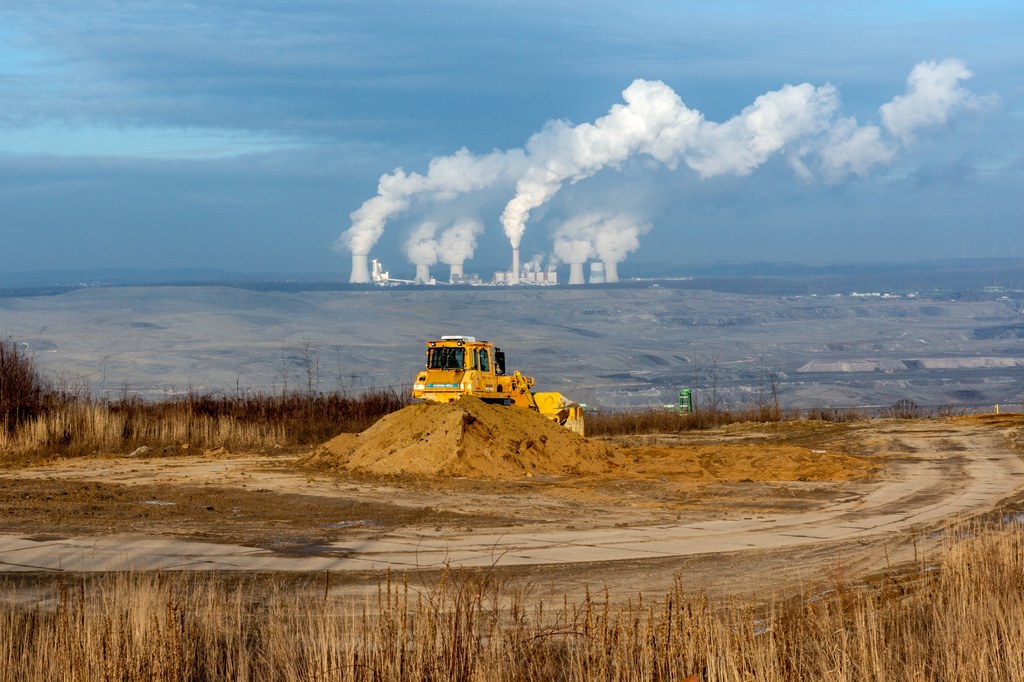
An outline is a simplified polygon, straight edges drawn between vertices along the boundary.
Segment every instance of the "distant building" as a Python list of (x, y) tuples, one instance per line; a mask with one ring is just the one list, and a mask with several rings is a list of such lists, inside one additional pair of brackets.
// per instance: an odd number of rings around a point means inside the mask
[[(538, 270), (525, 270), (520, 274), (519, 281), (520, 284), (549, 286), (558, 284), (557, 271), (553, 270), (540, 271)], [(513, 283), (513, 272), (494, 272), (492, 283), (496, 285), (505, 285)]]

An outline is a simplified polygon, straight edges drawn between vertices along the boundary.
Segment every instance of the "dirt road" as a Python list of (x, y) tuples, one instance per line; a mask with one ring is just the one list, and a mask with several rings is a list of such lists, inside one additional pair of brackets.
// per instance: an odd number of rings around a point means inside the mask
[(906, 558), (950, 517), (975, 514), (996, 508), (1024, 490), (1024, 461), (1008, 440), (1007, 431), (967, 421), (879, 422), (843, 432), (842, 446), (878, 463), (877, 473), (864, 480), (837, 482), (735, 483), (694, 488), (669, 480), (539, 478), (522, 482), (358, 480), (299, 471), (289, 459), (175, 457), (146, 459), (110, 458), (74, 460), (2, 473), (3, 515), (0, 525), (0, 570), (11, 572), (145, 570), (183, 570), (333, 572), (360, 575), (385, 569), (434, 569), (442, 566), (489, 567), (542, 579), (552, 591), (594, 582), (631, 589), (659, 588), (681, 573), (694, 588), (709, 589), (742, 573), (750, 590), (764, 584), (820, 578), (823, 570), (868, 571)]

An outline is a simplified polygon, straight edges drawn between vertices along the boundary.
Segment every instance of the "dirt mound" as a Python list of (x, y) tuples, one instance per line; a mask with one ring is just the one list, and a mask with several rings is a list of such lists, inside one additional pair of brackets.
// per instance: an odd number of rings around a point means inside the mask
[(360, 435), (344, 434), (324, 444), (303, 461), (308, 464), (334, 466), (377, 474), (451, 475), (510, 480), (537, 474), (592, 474), (609, 472), (616, 468), (613, 449), (606, 444), (585, 439), (530, 410), (486, 404), (477, 398), (465, 397), (452, 404), (423, 403), (410, 406), (383, 418)]
[(848, 480), (863, 477), (873, 470), (877, 465), (860, 458), (784, 444), (734, 444), (720, 443), (712, 445), (693, 445), (677, 447), (654, 446), (623, 449), (620, 453), (632, 462), (632, 472), (641, 477), (666, 476), (681, 482), (700, 483), (787, 481), (813, 481)]
[(469, 396), (451, 404), (419, 403), (387, 416), (361, 434), (343, 434), (325, 443), (301, 461), (308, 466), (338, 468), (381, 475), (461, 476), (495, 480), (513, 480), (534, 475), (601, 475), (619, 478), (669, 478), (679, 483), (704, 484), (737, 481), (845, 480), (866, 475), (874, 465), (861, 459), (819, 449), (771, 443), (742, 444), (719, 442), (678, 446), (619, 447), (606, 442), (584, 439), (531, 410), (491, 405)]

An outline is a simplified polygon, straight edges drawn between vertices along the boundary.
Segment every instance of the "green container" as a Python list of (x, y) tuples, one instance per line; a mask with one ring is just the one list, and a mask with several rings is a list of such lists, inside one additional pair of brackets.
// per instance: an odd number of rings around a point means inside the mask
[(678, 402), (678, 408), (679, 412), (693, 413), (692, 393), (690, 389), (683, 389), (679, 391)]

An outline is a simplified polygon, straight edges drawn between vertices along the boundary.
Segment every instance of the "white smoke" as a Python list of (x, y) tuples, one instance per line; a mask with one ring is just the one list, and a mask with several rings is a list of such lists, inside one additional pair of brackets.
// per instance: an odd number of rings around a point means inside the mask
[(971, 79), (973, 75), (961, 60), (948, 59), (941, 62), (930, 61), (920, 63), (914, 67), (907, 79), (907, 90), (904, 95), (898, 96), (880, 108), (883, 126), (904, 144), (912, 143), (917, 129), (927, 126), (944, 124), (955, 109), (962, 107), (975, 107), (983, 101), (959, 85), (961, 81)]
[(559, 225), (554, 234), (553, 251), (557, 258), (570, 264), (581, 264), (594, 257), (605, 263), (617, 263), (623, 261), (627, 255), (639, 248), (639, 237), (651, 229), (651, 223), (638, 220), (635, 216), (623, 213), (615, 214), (596, 212), (590, 212), (572, 218)]
[[(706, 179), (723, 174), (748, 175), (776, 155), (784, 155), (799, 176), (809, 181), (819, 176), (834, 183), (850, 175), (866, 175), (874, 167), (892, 162), (924, 126), (943, 125), (958, 108), (974, 108), (985, 102), (960, 85), (973, 76), (962, 61), (951, 59), (939, 62), (929, 61), (915, 65), (908, 78), (906, 92), (880, 107), (880, 125), (859, 125), (853, 118), (836, 116), (841, 102), (835, 86), (789, 85), (762, 95), (733, 118), (721, 123), (709, 121), (698, 111), (688, 108), (671, 88), (660, 81), (636, 80), (622, 92), (623, 102), (612, 105), (607, 114), (592, 122), (574, 126), (564, 121), (551, 122), (527, 141), (526, 147), (477, 156), (465, 149), (431, 160), (426, 174), (406, 173), (400, 168), (380, 178), (377, 194), (351, 214), (352, 225), (337, 240), (336, 247), (364, 256), (380, 238), (389, 219), (409, 209), (414, 200), (447, 201), (461, 194), (506, 184), (516, 189), (501, 215), (502, 226), (514, 249), (519, 248), (531, 212), (551, 200), (565, 184), (587, 179), (606, 168), (618, 168), (636, 155), (646, 155), (672, 170), (684, 164)], [(556, 256), (572, 263), (561, 251), (578, 259), (586, 241), (593, 252), (596, 242), (565, 234), (556, 237)], [(620, 227), (621, 234), (630, 234), (630, 228)]]
[(699, 137), (690, 149), (682, 149), (687, 165), (706, 178), (729, 173), (742, 176), (749, 174), (776, 153), (796, 141), (819, 133), (825, 129), (839, 105), (838, 95), (834, 87), (827, 85), (817, 88), (807, 84), (789, 86), (760, 96), (737, 116), (724, 123), (705, 122), (701, 127)]
[(618, 215), (607, 217), (597, 225), (597, 231), (594, 237), (594, 250), (598, 258), (604, 263), (618, 263), (625, 260), (626, 256), (639, 248), (639, 237), (651, 229), (651, 223), (643, 223), (628, 215)]
[(583, 264), (593, 256), (593, 247), (589, 238), (574, 238), (567, 236), (556, 236), (553, 242), (553, 254), (560, 261), (571, 264)]
[(638, 153), (645, 153), (674, 168), (679, 150), (692, 143), (699, 131), (702, 116), (686, 107), (675, 92), (662, 82), (638, 79), (622, 92), (625, 105), (615, 103), (604, 117), (572, 127), (562, 121), (549, 124), (544, 130), (532, 137), (527, 146), (530, 164), (516, 186), (516, 194), (504, 209), (501, 221), (514, 249), (518, 247), (531, 211), (547, 202), (567, 181), (574, 182), (587, 178), (609, 166), (616, 166)]
[(427, 221), (420, 224), (412, 230), (405, 244), (406, 255), (411, 263), (420, 266), (427, 266), (434, 265), (438, 259), (438, 243), (435, 237), (438, 227), (436, 223)]
[(464, 219), (457, 222), (443, 232), (438, 239), (437, 246), (438, 255), (441, 261), (449, 265), (458, 265), (473, 257), (476, 248), (478, 235), (483, 232), (484, 226), (481, 221), (474, 219)]
[(988, 100), (978, 97), (961, 86), (961, 82), (974, 76), (961, 60), (950, 59), (939, 62), (923, 62), (915, 66), (908, 77), (906, 92), (894, 98), (879, 108), (882, 126), (869, 125), (859, 126), (853, 118), (844, 118), (834, 122), (817, 152), (820, 161), (822, 173), (828, 181), (836, 182), (848, 175), (866, 176), (874, 167), (890, 163), (898, 157), (901, 148), (913, 143), (918, 130), (924, 127), (945, 124), (956, 109), (963, 108), (977, 108)]
[(416, 265), (434, 265), (439, 261), (448, 265), (459, 265), (473, 256), (477, 242), (477, 237), (483, 230), (484, 226), (479, 220), (469, 218), (458, 221), (443, 230), (437, 222), (425, 221), (414, 228), (410, 233), (405, 244), (405, 252), (410, 262)]
[(529, 146), (531, 164), (516, 186), (516, 195), (509, 201), (502, 215), (503, 227), (514, 248), (520, 242), (531, 211), (547, 202), (567, 181), (574, 182), (591, 176), (609, 166), (615, 167), (637, 154), (645, 154), (674, 169), (682, 159), (705, 178), (728, 172), (747, 175), (774, 153), (795, 140), (822, 130), (839, 103), (833, 86), (818, 88), (809, 85), (791, 86), (763, 95), (736, 117), (722, 124), (705, 121), (703, 115), (687, 107), (673, 90), (660, 81), (635, 80), (622, 94), (626, 105), (615, 104), (606, 116), (570, 129), (565, 123), (553, 124), (532, 139)]
[(553, 254), (558, 260), (571, 264), (583, 264), (594, 255), (594, 249), (592, 237), (594, 230), (594, 225), (599, 219), (599, 213), (588, 213), (573, 217), (559, 225), (553, 236)]
[[(831, 181), (837, 181), (850, 174), (866, 176), (875, 166), (891, 162), (897, 155), (897, 151), (891, 143), (884, 140), (881, 129), (876, 126), (858, 126), (854, 118), (846, 118), (837, 122), (829, 132), (826, 140), (818, 152), (823, 174)], [(810, 179), (812, 174), (808, 171), (800, 174), (806, 179)]]
[(422, 194), (435, 201), (447, 201), (460, 194), (493, 186), (502, 181), (511, 183), (513, 178), (521, 175), (525, 162), (525, 153), (521, 150), (496, 151), (478, 157), (464, 148), (449, 156), (437, 157), (431, 161), (426, 174), (406, 173), (400, 168), (379, 178), (377, 195), (366, 201), (350, 215), (351, 225), (337, 240), (335, 247), (365, 256), (383, 234), (387, 221), (392, 217), (408, 209), (413, 199)]
[(775, 155), (786, 152), (796, 173), (807, 180), (813, 179), (812, 165), (829, 181), (837, 181), (850, 174), (865, 175), (874, 167), (895, 160), (900, 146), (911, 143), (918, 127), (945, 123), (955, 108), (975, 105), (981, 101), (959, 84), (972, 75), (959, 60), (919, 63), (909, 75), (907, 92), (880, 107), (882, 123), (893, 139), (887, 140), (878, 126), (860, 126), (850, 117), (836, 118), (841, 103), (835, 86), (789, 85), (760, 96), (737, 116), (723, 123), (707, 121), (701, 113), (687, 107), (670, 87), (658, 81), (635, 80), (623, 93), (624, 104), (615, 104), (603, 118), (573, 127), (563, 122), (552, 123), (528, 143), (529, 165), (516, 184), (516, 193), (502, 213), (503, 228), (514, 248), (520, 243), (531, 211), (548, 202), (566, 182), (576, 182), (609, 167), (617, 167), (634, 155), (645, 154), (671, 169), (683, 162), (705, 179), (723, 174), (748, 175)]
[(532, 258), (523, 265), (523, 270), (526, 272), (542, 272), (544, 264), (544, 254), (535, 254)]

